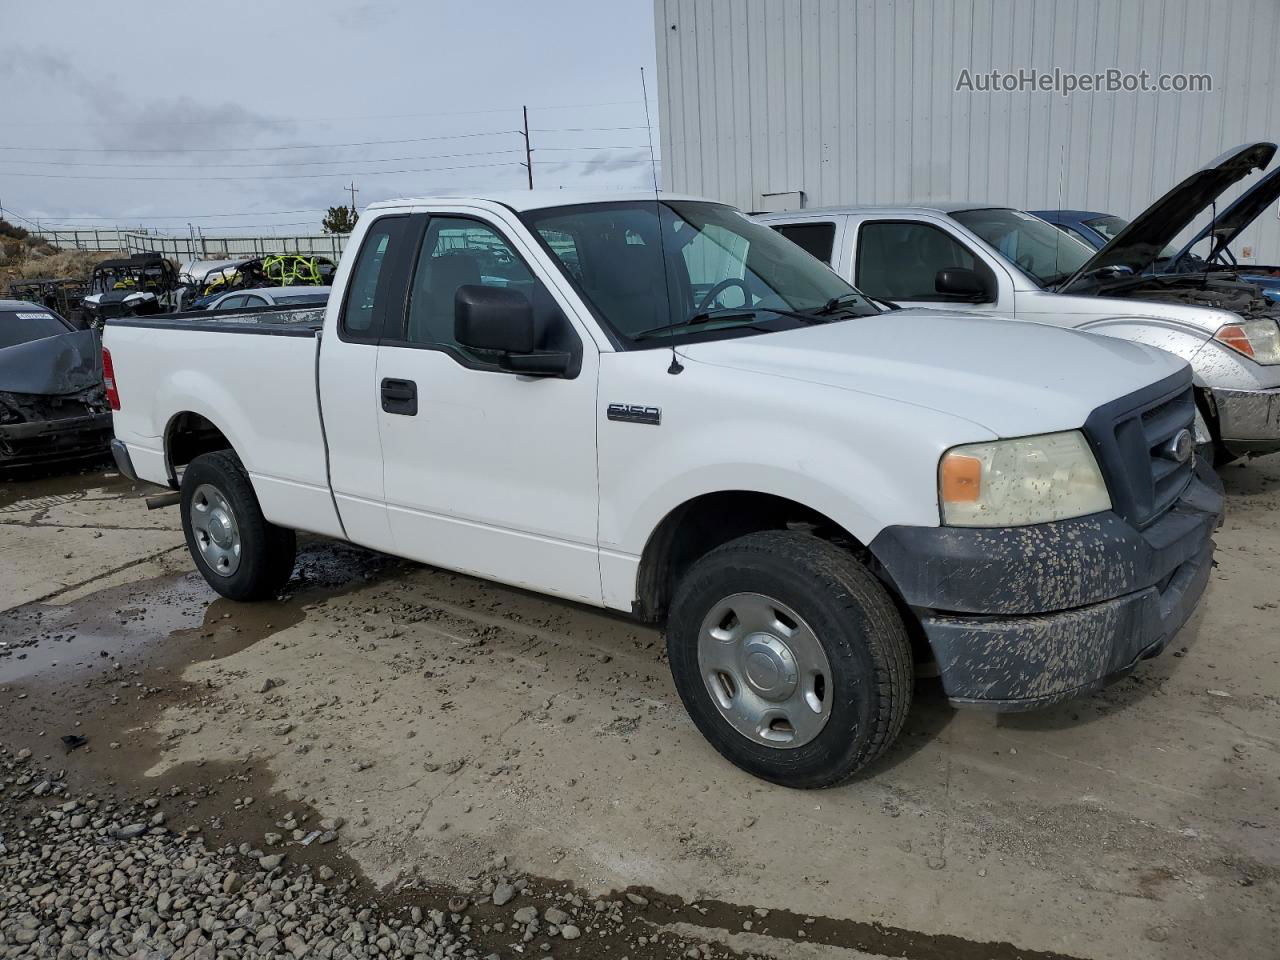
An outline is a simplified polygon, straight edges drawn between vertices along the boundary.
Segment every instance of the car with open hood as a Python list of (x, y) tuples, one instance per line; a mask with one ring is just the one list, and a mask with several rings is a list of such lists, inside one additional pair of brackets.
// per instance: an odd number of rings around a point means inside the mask
[(891, 302), (1036, 321), (1098, 333), (1159, 347), (1186, 359), (1194, 369), (1197, 407), (1197, 441), (1221, 460), (1280, 450), (1280, 307), (1244, 277), (1220, 271), (1152, 272), (1175, 238), (1230, 187), (1269, 164), (1277, 149), (1275, 143), (1257, 142), (1230, 149), (1177, 185), (1097, 249), (1030, 213), (997, 204), (968, 202), (874, 207), (838, 207), (762, 215), (758, 218), (823, 260), (865, 294)]
[[(1209, 219), (1205, 226), (1183, 245), (1169, 244), (1145, 272), (1165, 274), (1179, 273), (1190, 274), (1214, 273), (1257, 285), (1268, 299), (1280, 302), (1280, 265), (1241, 264), (1229, 246), (1280, 196), (1280, 167), (1267, 173), (1221, 211)], [(1072, 236), (1099, 250), (1112, 241), (1130, 223), (1117, 215), (1094, 211), (1068, 210), (1031, 211)]]
[(99, 337), (94, 330), (79, 330), (42, 304), (16, 300), (0, 300), (0, 470), (92, 456), (106, 456), (113, 426), (104, 388)]

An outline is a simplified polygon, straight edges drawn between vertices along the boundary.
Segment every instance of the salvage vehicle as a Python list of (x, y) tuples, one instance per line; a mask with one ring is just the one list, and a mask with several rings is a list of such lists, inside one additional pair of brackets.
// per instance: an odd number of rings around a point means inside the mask
[(78, 329), (43, 305), (26, 301), (0, 300), (0, 470), (107, 454), (113, 428), (103, 382), (100, 343), (96, 331)]
[(84, 323), (75, 323), (80, 314), (81, 302), (89, 287), (83, 280), (72, 278), (37, 278), (10, 282), (9, 299), (37, 303), (69, 320), (76, 326), (83, 327)]
[[(1148, 272), (1169, 273), (1212, 273), (1224, 279), (1233, 278), (1258, 286), (1269, 300), (1280, 302), (1280, 267), (1239, 263), (1229, 247), (1280, 195), (1280, 168), (1268, 173), (1214, 217), (1181, 248), (1170, 245), (1163, 249)], [(1106, 245), (1128, 222), (1117, 216), (1093, 212), (1060, 210), (1031, 212), (1097, 249)], [(1193, 252), (1199, 243), (1210, 240), (1209, 248), (1199, 256)]]
[(106, 318), (123, 316), (143, 316), (174, 311), (179, 287), (176, 271), (171, 261), (156, 253), (143, 253), (124, 258), (105, 260), (95, 265), (89, 284), (89, 293), (82, 299), (81, 308), (88, 324), (100, 330)]
[(282, 287), (264, 287), (241, 290), (223, 294), (213, 299), (204, 309), (212, 312), (242, 309), (251, 309), (269, 306), (291, 306), (295, 307), (323, 305), (328, 299), (331, 288), (327, 286), (286, 286)]
[(1163, 649), (1191, 614), (1208, 580), (1223, 498), (1192, 448), (1193, 388), (1189, 365), (1166, 351), (1043, 325), (928, 310), (882, 310), (830, 270), (734, 208), (690, 197), (555, 191), (495, 197), (398, 200), (371, 205), (350, 237), (326, 308), (111, 319), (103, 352), (115, 427), (114, 458), (125, 475), (179, 490), (183, 529), (195, 564), (216, 592), (239, 601), (274, 597), (291, 575), (299, 530), (664, 624), (674, 684), (698, 728), (727, 759), (759, 777), (798, 788), (831, 785), (868, 766), (897, 738), (913, 696), (913, 665), (936, 671), (951, 702), (1011, 711), (1044, 706), (1097, 688)]
[(1218, 462), (1280, 450), (1280, 309), (1256, 284), (1214, 271), (1148, 273), (1173, 239), (1230, 186), (1269, 163), (1276, 150), (1275, 143), (1255, 143), (1231, 149), (1174, 187), (1097, 251), (1027, 212), (996, 205), (964, 202), (923, 206), (843, 207), (762, 215), (757, 218), (815, 254), (867, 295), (897, 303), (983, 313), (1059, 325), (1156, 346), (1186, 359), (1194, 369), (1197, 407), (1196, 439)]

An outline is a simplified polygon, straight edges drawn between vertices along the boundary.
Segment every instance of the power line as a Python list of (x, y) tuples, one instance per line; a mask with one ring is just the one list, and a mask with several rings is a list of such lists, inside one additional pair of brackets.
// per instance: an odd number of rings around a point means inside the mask
[(148, 153), (171, 154), (198, 153), (255, 152), (261, 151), (325, 149), (413, 143), (520, 134), (520, 130), (500, 130), (459, 134), (397, 139), (385, 139), (354, 142), (322, 144), (301, 144), (208, 148), (134, 148), (42, 147), (3, 145), (0, 150), (10, 151), (124, 153)]
[(239, 182), (251, 180), (283, 180), (314, 179), (331, 177), (394, 175), (433, 172), (439, 172), (512, 166), (523, 166), (518, 161), (479, 164), (467, 164), (450, 166), (391, 170), (351, 171), (320, 173), (276, 175), (212, 176), (181, 177), (165, 176), (144, 176), (140, 177), (107, 175), (103, 176), (91, 175), (51, 174), (19, 172), (3, 172), (2, 177), (13, 177), (69, 180), (147, 182)]
[[(397, 119), (413, 119), (450, 116), (464, 116), (481, 114), (514, 113), (515, 107), (502, 107), (439, 112), (372, 115), (368, 114), (328, 117), (253, 118), (237, 120), (210, 120), (118, 121), (80, 122), (77, 126), (121, 127), (213, 126), (264, 126)], [(589, 103), (534, 106), (535, 110), (583, 109), (594, 107), (642, 104), (643, 100), (627, 100)], [(66, 121), (0, 119), (0, 124), (8, 126), (62, 126)]]
[(82, 216), (56, 218), (58, 222), (67, 223), (86, 221), (111, 221), (120, 222), (135, 221), (140, 217), (146, 220), (156, 220), (167, 219), (186, 220), (224, 218), (247, 216), (260, 216), (293, 215), (308, 213), (324, 213), (326, 208), (308, 208), (284, 211), (254, 211), (231, 213), (166, 215), (145, 214)]
[(521, 153), (518, 149), (479, 151), (450, 154), (439, 154), (386, 158), (364, 158), (317, 161), (313, 160), (248, 163), (202, 163), (190, 164), (168, 163), (113, 163), (89, 161), (67, 161), (3, 158), (0, 163), (23, 163), (56, 166), (143, 169), (179, 168), (183, 169), (222, 168), (279, 167), (330, 165), (350, 165), (354, 163), (372, 163), (405, 162), (436, 159), (451, 159)]

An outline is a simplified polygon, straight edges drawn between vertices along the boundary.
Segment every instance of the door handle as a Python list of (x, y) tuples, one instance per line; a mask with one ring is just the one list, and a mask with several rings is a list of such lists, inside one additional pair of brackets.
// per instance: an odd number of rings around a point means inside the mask
[(384, 412), (400, 415), (417, 416), (417, 392), (416, 383), (408, 380), (386, 378), (381, 381), (381, 405)]

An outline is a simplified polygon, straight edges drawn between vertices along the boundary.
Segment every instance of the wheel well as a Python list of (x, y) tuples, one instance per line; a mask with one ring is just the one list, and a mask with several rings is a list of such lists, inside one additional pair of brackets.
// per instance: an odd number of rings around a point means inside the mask
[(643, 551), (637, 577), (637, 598), (634, 604), (635, 615), (649, 622), (663, 622), (677, 583), (690, 566), (706, 553), (738, 537), (765, 530), (806, 529), (818, 536), (846, 547), (861, 556), (869, 555), (866, 547), (839, 525), (819, 512), (787, 498), (750, 491), (725, 491), (701, 496), (688, 501), (669, 513), (651, 535)]
[(232, 445), (218, 427), (201, 415), (190, 412), (182, 412), (172, 418), (166, 430), (165, 448), (171, 486), (177, 487), (177, 469), (189, 463), (199, 455), (220, 450), (232, 449)]

